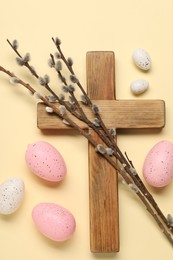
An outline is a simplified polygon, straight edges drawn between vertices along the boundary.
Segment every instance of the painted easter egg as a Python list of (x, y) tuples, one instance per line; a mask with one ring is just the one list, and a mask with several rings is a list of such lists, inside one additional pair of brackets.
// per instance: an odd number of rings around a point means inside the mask
[(149, 85), (148, 81), (143, 79), (138, 79), (140, 80), (136, 80), (132, 81), (130, 87), (133, 94), (138, 95), (142, 94), (143, 93), (148, 89)]
[(146, 71), (150, 69), (152, 64), (152, 62), (150, 56), (147, 51), (141, 48), (137, 48), (137, 50), (136, 48), (132, 55), (132, 58), (137, 67), (139, 67), (141, 69)]
[(45, 236), (50, 239), (54, 241), (64, 241), (70, 239), (73, 234), (76, 228), (76, 222), (74, 217), (70, 211), (63, 207), (57, 204), (51, 203), (40, 203), (34, 207), (32, 211), (32, 217), (35, 224), (38, 230)]
[(28, 145), (25, 155), (25, 159), (28, 166), (31, 171), (36, 175), (45, 180), (53, 182), (58, 182), (62, 180), (66, 175), (67, 170), (65, 162), (62, 156), (58, 150), (53, 146), (47, 142), (41, 141), (39, 141)]
[(169, 141), (165, 140), (163, 140), (158, 143), (151, 148), (151, 149), (148, 153), (144, 161), (143, 170), (143, 175), (147, 183), (155, 187), (163, 187), (169, 184), (173, 178), (173, 143)]
[(13, 177), (13, 178), (7, 180), (3, 182), (0, 186), (0, 214), (4, 215), (8, 215), (13, 213), (14, 212), (21, 206), (24, 196), (25, 186), (23, 180), (17, 177)]

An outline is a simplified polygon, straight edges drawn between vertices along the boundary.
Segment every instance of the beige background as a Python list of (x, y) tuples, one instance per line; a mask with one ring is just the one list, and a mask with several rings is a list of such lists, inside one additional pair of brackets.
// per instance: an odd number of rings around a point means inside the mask
[[(133, 260), (160, 259), (172, 260), (172, 249), (156, 225), (137, 199), (120, 183), (119, 187), (120, 243), (120, 252), (116, 254), (109, 254), (95, 255), (90, 253), (89, 246), (88, 188), (87, 142), (83, 137), (59, 135), (55, 132), (42, 133), (36, 126), (36, 102), (24, 89), (10, 84), (6, 76), (0, 75), (1, 118), (0, 141), (1, 146), (0, 159), (1, 170), (0, 177), (1, 182), (13, 176), (21, 176), (26, 184), (26, 193), (24, 203), (16, 214), (6, 217), (0, 216), (0, 259), (5, 260), (17, 259), (22, 260), (39, 259), (43, 260), (68, 259), (84, 260), (99, 259)], [(122, 150), (127, 152), (140, 174), (145, 156), (149, 149), (157, 142), (163, 139), (173, 141), (173, 103), (172, 99), (173, 77), (173, 0), (160, 1), (139, 0), (106, 0), (77, 0), (69, 1), (65, 0), (35, 1), (8, 0), (1, 1), (0, 16), (0, 64), (13, 71), (36, 86), (36, 81), (28, 76), (27, 72), (16, 65), (14, 54), (7, 44), (6, 38), (19, 40), (21, 52), (25, 53), (29, 51), (32, 57), (32, 62), (42, 75), (48, 73), (47, 60), (50, 52), (54, 53), (55, 49), (50, 38), (59, 36), (63, 43), (62, 47), (66, 55), (72, 57), (75, 62), (76, 73), (85, 86), (85, 56), (87, 51), (98, 50), (107, 50), (114, 51), (116, 56), (116, 93), (118, 99), (129, 99), (136, 98), (131, 94), (129, 86), (132, 80), (143, 78), (148, 80), (150, 84), (149, 90), (137, 99), (164, 99), (166, 103), (167, 115), (166, 127), (161, 131), (119, 131), (118, 142)], [(38, 203), (43, 201), (56, 202), (66, 207), (74, 213), (77, 223), (77, 228), (74, 236), (67, 242), (60, 244), (51, 242), (37, 232), (32, 222), (31, 215), (32, 208)], [(24, 155), (28, 144), (40, 140), (45, 140), (57, 147), (66, 160), (68, 169), (68, 176), (62, 183), (55, 187), (43, 183), (31, 174), (25, 164)], [(153, 61), (152, 70), (148, 73), (142, 72), (135, 67), (131, 59), (132, 51), (138, 47), (142, 47), (149, 52)], [(155, 198), (165, 214), (173, 212), (173, 181), (169, 186), (160, 191), (149, 188)]]

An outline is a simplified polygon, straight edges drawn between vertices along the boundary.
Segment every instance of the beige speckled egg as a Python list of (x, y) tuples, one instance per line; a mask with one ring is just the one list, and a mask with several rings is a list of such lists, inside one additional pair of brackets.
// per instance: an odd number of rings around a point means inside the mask
[(54, 241), (64, 241), (70, 239), (73, 234), (76, 228), (76, 222), (74, 217), (70, 211), (63, 207), (57, 204), (53, 203), (39, 203), (33, 208), (32, 213), (32, 217), (35, 224), (38, 230), (45, 236), (50, 239)]
[(137, 50), (136, 48), (132, 55), (132, 58), (137, 67), (139, 67), (141, 69), (146, 71), (150, 69), (152, 64), (152, 62), (150, 56), (147, 51), (141, 48), (137, 48)]
[(4, 215), (8, 215), (13, 213), (14, 212), (21, 206), (24, 196), (25, 188), (24, 183), (22, 179), (18, 177), (14, 177), (10, 179), (3, 182), (0, 186), (0, 214)]
[(53, 146), (47, 142), (41, 141), (39, 141), (28, 145), (25, 155), (25, 159), (28, 166), (31, 171), (36, 175), (45, 180), (53, 182), (58, 182), (62, 180), (63, 180), (66, 175), (66, 165), (64, 160), (62, 156), (58, 150)]
[(130, 87), (133, 94), (138, 95), (142, 94), (143, 93), (148, 89), (149, 85), (148, 81), (143, 79), (138, 79), (140, 80), (136, 80), (132, 81)]
[(143, 175), (147, 183), (152, 186), (157, 187), (163, 187), (169, 184), (173, 178), (173, 143), (169, 141), (165, 140), (163, 140), (158, 143), (151, 148), (151, 149), (148, 153), (144, 161), (143, 170)]

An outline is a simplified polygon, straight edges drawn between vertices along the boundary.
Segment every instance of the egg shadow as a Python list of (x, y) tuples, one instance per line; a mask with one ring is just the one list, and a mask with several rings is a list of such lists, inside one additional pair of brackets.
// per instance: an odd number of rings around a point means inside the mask
[(157, 194), (159, 194), (165, 192), (166, 189), (166, 185), (165, 187), (155, 187), (149, 186), (150, 189), (152, 193)]
[(61, 250), (68, 249), (69, 251), (69, 247), (72, 246), (73, 243), (74, 245), (75, 241), (74, 242), (75, 238), (75, 234), (72, 235), (71, 238), (67, 239), (69, 240), (61, 241), (54, 241), (48, 238), (39, 232), (40, 231), (36, 229), (35, 231), (37, 236), (39, 236), (37, 237), (43, 241), (43, 243), (44, 243), (48, 245), (48, 246), (57, 250), (57, 249)]
[(34, 177), (37, 182), (38, 183), (39, 183), (44, 186), (54, 188), (60, 187), (60, 186), (64, 185), (65, 179), (65, 177), (63, 180), (55, 182), (50, 181), (37, 177), (39, 176), (34, 176)]
[(0, 215), (0, 219), (5, 222), (8, 222), (13, 220), (13, 221), (18, 218), (19, 214), (21, 214), (22, 208), (24, 206), (24, 202), (25, 198), (23, 198), (23, 200), (21, 204), (17, 210), (10, 214), (5, 214), (7, 215), (1, 214)]
[(53, 181), (49, 181), (38, 176), (32, 172), (28, 169), (27, 170), (28, 175), (31, 175), (33, 180), (35, 180), (33, 181), (39, 185), (46, 187), (54, 188), (56, 189), (57, 187), (61, 187), (63, 184), (64, 186), (64, 184), (66, 180), (66, 175), (62, 180), (54, 182)]
[(13, 220), (17, 218), (19, 209), (17, 211), (7, 215), (2, 214), (4, 215), (0, 215), (0, 219), (4, 221), (4, 222), (8, 222), (12, 220), (13, 218)]

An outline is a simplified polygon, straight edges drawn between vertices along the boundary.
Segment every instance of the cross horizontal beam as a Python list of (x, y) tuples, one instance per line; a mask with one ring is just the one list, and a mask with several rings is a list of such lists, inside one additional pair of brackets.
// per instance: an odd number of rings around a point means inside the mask
[[(94, 104), (98, 105), (100, 110), (101, 116), (107, 128), (124, 128), (122, 129), (129, 128), (163, 128), (165, 125), (165, 102), (162, 100), (137, 100), (93, 100)], [(65, 130), (72, 129), (63, 123), (61, 119), (60, 119), (54, 114), (48, 114), (45, 110), (45, 105), (40, 102), (37, 108), (37, 124), (39, 129), (59, 129)], [(93, 115), (90, 109), (85, 105), (81, 104), (87, 116), (92, 120)], [(87, 126), (81, 121), (73, 117), (74, 122), (78, 123), (81, 128), (87, 128)]]

